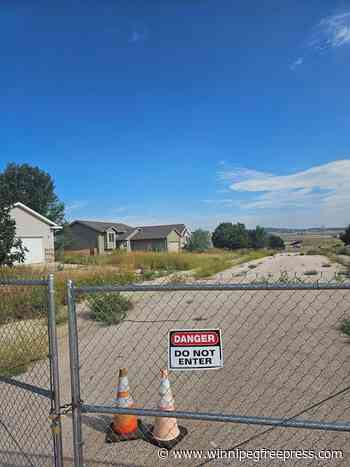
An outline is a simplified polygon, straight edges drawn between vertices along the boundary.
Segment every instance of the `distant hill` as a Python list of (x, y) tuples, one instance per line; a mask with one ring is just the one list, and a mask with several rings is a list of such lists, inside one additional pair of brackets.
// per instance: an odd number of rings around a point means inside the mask
[(272, 234), (283, 235), (316, 235), (331, 236), (338, 235), (346, 230), (345, 228), (337, 227), (322, 227), (324, 228), (314, 227), (302, 229), (286, 228), (266, 227), (265, 229), (268, 233)]

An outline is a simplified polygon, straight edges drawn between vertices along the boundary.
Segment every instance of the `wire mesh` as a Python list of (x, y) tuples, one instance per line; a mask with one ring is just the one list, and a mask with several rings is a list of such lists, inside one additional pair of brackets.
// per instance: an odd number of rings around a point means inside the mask
[(48, 340), (48, 297), (47, 282), (39, 280), (12, 280), (2, 274), (0, 278), (0, 438), (0, 466), (41, 466), (46, 467), (52, 463), (52, 455), (53, 449), (49, 418), (51, 408), (50, 391), (50, 372)]
[[(223, 339), (224, 367), (220, 370), (202, 371), (170, 371), (170, 380), (177, 410), (267, 417), (290, 418), (303, 414), (302, 419), (329, 422), (350, 422), (350, 405), (349, 401), (350, 377), (348, 366), (350, 351), (348, 339), (338, 330), (342, 321), (350, 316), (348, 303), (350, 298), (349, 284), (337, 281), (312, 283), (308, 278), (309, 289), (296, 277), (290, 282), (256, 278), (254, 288), (241, 284), (234, 290), (209, 290), (205, 287), (214, 281), (194, 285), (191, 290), (152, 285), (149, 290), (114, 292), (107, 288), (78, 289), (76, 308), (78, 325), (81, 397), (85, 404), (113, 406), (119, 367), (128, 367), (131, 393), (138, 408), (157, 408), (159, 403), (160, 368), (167, 368), (167, 344), (168, 332), (173, 329), (221, 329)], [(333, 465), (348, 465), (348, 433), (340, 433), (288, 428), (278, 428), (187, 420), (178, 420), (179, 424), (187, 427), (188, 433), (175, 449), (197, 450), (219, 449), (228, 450), (240, 447), (247, 449), (339, 449), (344, 451), (344, 458), (333, 461)], [(82, 414), (84, 461), (89, 465), (157, 465), (159, 461), (156, 447), (143, 440), (106, 444), (105, 433), (112, 420), (112, 416), (97, 414)], [(177, 465), (199, 465), (203, 462), (172, 457), (171, 451), (166, 463)], [(143, 419), (146, 430), (152, 430), (153, 420)], [(325, 461), (305, 460), (316, 465)], [(295, 465), (291, 459), (286, 465)], [(205, 464), (213, 461), (206, 459)]]

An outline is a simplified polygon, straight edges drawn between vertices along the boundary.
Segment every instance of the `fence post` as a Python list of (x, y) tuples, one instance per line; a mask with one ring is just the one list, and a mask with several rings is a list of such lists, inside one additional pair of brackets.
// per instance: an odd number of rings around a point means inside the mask
[(79, 355), (78, 344), (77, 321), (75, 305), (74, 283), (70, 280), (67, 283), (67, 297), (68, 313), (69, 335), (69, 345), (70, 361), (71, 381), (72, 411), (74, 460), (75, 467), (83, 467), (82, 433), (81, 420), (81, 410), (80, 387)]
[(55, 299), (54, 294), (55, 294), (54, 287), (54, 278), (53, 274), (49, 274), (48, 279), (48, 323), (49, 345), (50, 362), (51, 384), (51, 388), (53, 395), (51, 410), (53, 439), (54, 447), (54, 463), (55, 467), (63, 467), (63, 457), (62, 434), (62, 430), (60, 414), (60, 395), (59, 374), (58, 351), (56, 327)]

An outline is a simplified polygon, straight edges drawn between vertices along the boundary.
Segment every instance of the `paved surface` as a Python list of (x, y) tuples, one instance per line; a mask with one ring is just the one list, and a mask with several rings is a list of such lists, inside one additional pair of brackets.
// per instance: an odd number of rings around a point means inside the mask
[[(216, 275), (210, 280), (237, 281), (251, 281), (257, 279), (267, 279), (276, 280), (287, 276), (291, 279), (297, 277), (301, 280), (308, 281), (324, 280), (326, 281), (333, 280), (336, 274), (344, 270), (345, 268), (336, 263), (331, 263), (326, 257), (319, 255), (301, 255), (293, 253), (282, 253), (274, 256), (267, 257), (234, 267)], [(315, 274), (311, 276), (304, 274), (313, 271)]]
[[(120, 325), (107, 327), (99, 325), (88, 319), (88, 308), (85, 301), (78, 305), (78, 316), (82, 398), (86, 404), (112, 405), (119, 367), (128, 367), (131, 391), (138, 407), (155, 408), (159, 400), (159, 369), (167, 366), (167, 332), (175, 328), (221, 328), (223, 333), (224, 353), (224, 369), (211, 371), (171, 372), (170, 377), (176, 405), (179, 410), (207, 411), (241, 415), (290, 417), (332, 394), (350, 385), (349, 361), (350, 347), (348, 340), (341, 335), (337, 328), (341, 319), (348, 314), (350, 292), (338, 291), (172, 292), (133, 294), (134, 308)], [(349, 466), (349, 434), (341, 433), (276, 428), (263, 434), (267, 427), (200, 422), (180, 421), (188, 430), (188, 435), (178, 444), (178, 449), (230, 449), (256, 435), (261, 435), (241, 446), (247, 449), (343, 449), (346, 456), (342, 461), (333, 461), (332, 465)], [(168, 461), (158, 461), (157, 448), (141, 440), (108, 445), (104, 440), (104, 431), (112, 418), (102, 415), (83, 415), (83, 425), (85, 462), (87, 466), (153, 465), (200, 465), (200, 460), (175, 460), (171, 451)], [(247, 265), (234, 268), (220, 275), (223, 280), (241, 280), (241, 270), (249, 271), (248, 280), (258, 273), (276, 275), (286, 270), (299, 273), (319, 267), (328, 262), (324, 257), (279, 255), (273, 259), (267, 258), (252, 262), (257, 268), (249, 269)], [(350, 394), (346, 393), (304, 414), (299, 418), (332, 421), (350, 420)], [(63, 327), (60, 332), (62, 399), (69, 401), (69, 370), (66, 331)], [(72, 448), (71, 420), (68, 415), (63, 422), (66, 465), (71, 465)], [(330, 278), (335, 273), (333, 268), (326, 268)], [(271, 460), (258, 465), (273, 465)], [(252, 460), (244, 465), (257, 465)], [(223, 458), (216, 465), (225, 465)], [(283, 464), (294, 465), (295, 460)], [(317, 461), (312, 461), (310, 465), (318, 465)]]

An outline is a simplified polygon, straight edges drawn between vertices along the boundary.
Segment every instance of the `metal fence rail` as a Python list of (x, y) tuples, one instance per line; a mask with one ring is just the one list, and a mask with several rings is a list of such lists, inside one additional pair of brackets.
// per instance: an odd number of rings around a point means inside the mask
[[(153, 416), (166, 417), (169, 413), (158, 409), (159, 369), (167, 366), (167, 336), (170, 329), (190, 329), (221, 328), (224, 348), (224, 367), (216, 371), (169, 372), (176, 405), (175, 416), (189, 431), (180, 444), (180, 449), (232, 449), (240, 445), (255, 449), (261, 447), (279, 449), (325, 448), (346, 449), (350, 427), (350, 375), (348, 369), (350, 350), (347, 339), (339, 332), (339, 324), (349, 316), (350, 283), (311, 283), (183, 284), (76, 287), (70, 282), (68, 288), (73, 411), (74, 452), (77, 466), (107, 464), (132, 462), (137, 465), (157, 465), (156, 448), (145, 441), (106, 444), (104, 435), (113, 414), (134, 414), (143, 419), (144, 426), (151, 431)], [(132, 409), (116, 408), (113, 402), (119, 367), (128, 367), (131, 392), (136, 404)], [(348, 465), (341, 459), (338, 465)]]
[[(53, 465), (59, 467), (63, 465), (62, 455), (61, 424), (59, 416), (59, 401), (58, 356), (56, 329), (53, 276), (43, 280), (33, 279), (15, 279), (1, 275), (0, 280), (0, 437), (0, 465), (17, 466), (44, 466)], [(51, 413), (51, 423), (49, 418)]]

